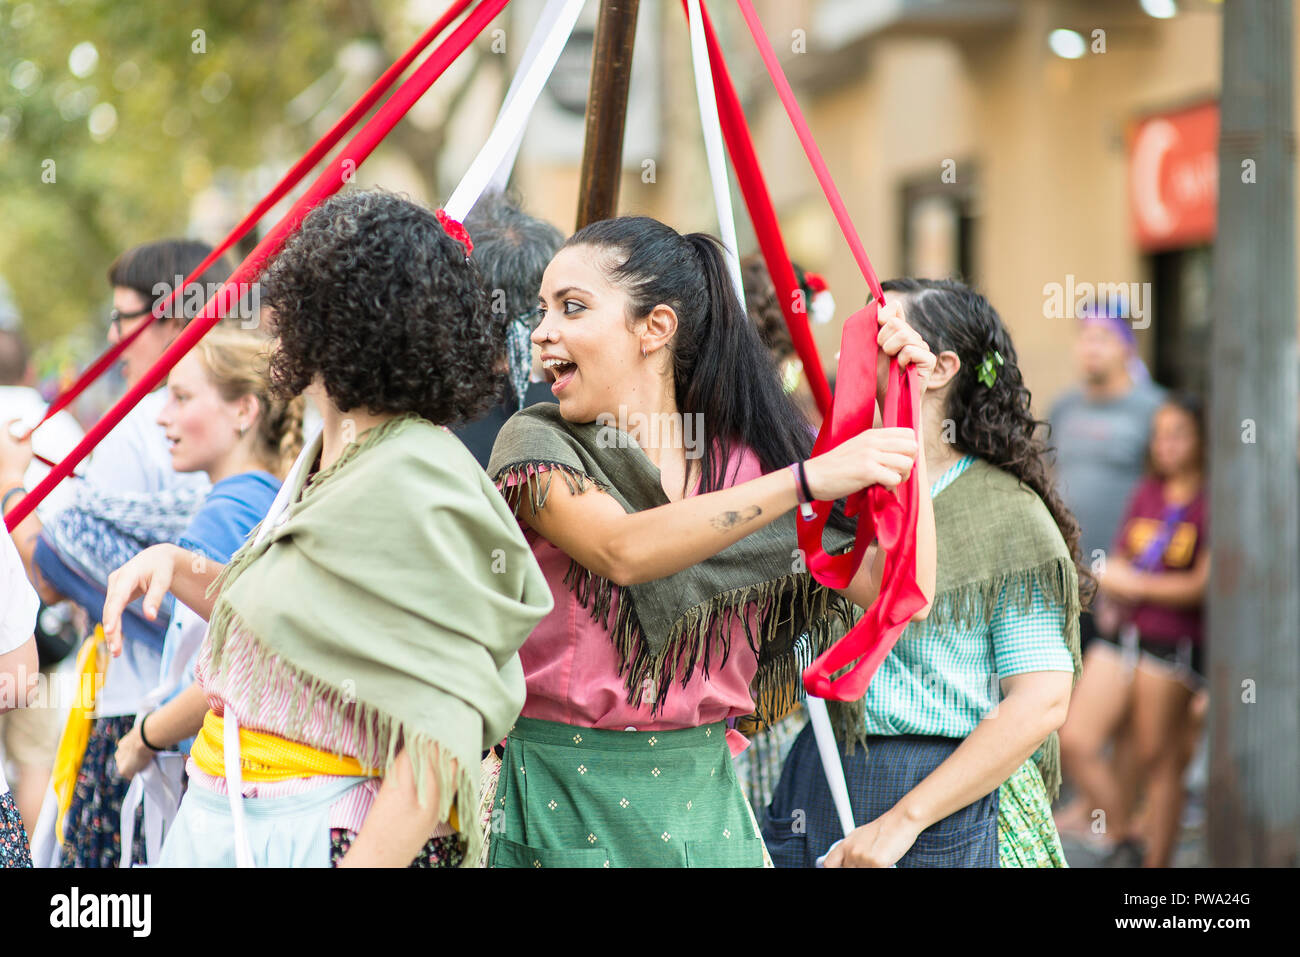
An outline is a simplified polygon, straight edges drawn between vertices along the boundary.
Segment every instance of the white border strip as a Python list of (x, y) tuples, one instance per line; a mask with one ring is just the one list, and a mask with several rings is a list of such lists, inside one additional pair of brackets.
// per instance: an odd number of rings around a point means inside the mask
[(721, 239), (726, 249), (728, 265), (741, 306), (746, 305), (738, 257), (738, 243), (726, 164), (725, 152), (708, 54), (699, 0), (688, 0), (691, 50), (697, 96)]
[(507, 180), (526, 125), (536, 102), (575, 26), (585, 0), (549, 0), (532, 38), (553, 18), (543, 40), (535, 45), (531, 40), (520, 69), (511, 85), (514, 95), (509, 95), (486, 142), (444, 207), (448, 216), (462, 222), (489, 185), (500, 180), (503, 168)]

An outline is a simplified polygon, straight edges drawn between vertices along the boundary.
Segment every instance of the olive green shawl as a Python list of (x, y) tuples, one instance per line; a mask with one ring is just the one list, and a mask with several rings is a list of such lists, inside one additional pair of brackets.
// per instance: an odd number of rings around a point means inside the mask
[[(937, 546), (937, 590), (929, 615), (929, 622), (951, 622), (961, 625), (987, 620), (1000, 598), (1019, 612), (1030, 608), (1035, 586), (1050, 604), (1064, 609), (1064, 638), (1073, 660), (1076, 679), (1080, 669), (1079, 628), (1080, 601), (1078, 576), (1074, 560), (1048, 508), (1037, 495), (1014, 476), (978, 458), (934, 500)], [(1050, 797), (1059, 794), (1060, 778), (1059, 737), (1053, 731), (1035, 757)]]
[[(729, 655), (733, 620), (742, 621), (750, 647), (758, 657), (758, 669), (752, 688), (760, 721), (768, 722), (795, 705), (801, 692), (801, 664), (830, 646), (844, 631), (855, 610), (850, 602), (811, 579), (797, 550), (793, 510), (708, 559), (682, 571), (648, 583), (625, 586), (620, 591), (617, 615), (611, 627), (612, 583), (573, 561), (564, 580), (584, 607), (608, 629), (619, 656), (630, 705), (644, 704), (646, 687), (652, 689), (652, 713), (658, 713), (675, 677), (684, 688), (698, 668), (706, 675)], [(534, 511), (543, 507), (556, 473), (575, 495), (593, 487), (613, 497), (628, 514), (668, 504), (659, 471), (631, 437), (610, 425), (565, 422), (554, 403), (540, 403), (513, 415), (498, 435), (487, 470), (515, 508), (526, 493)], [(827, 529), (827, 549), (837, 551), (853, 543), (849, 534)], [(758, 634), (751, 634), (746, 616), (748, 606), (756, 603), (759, 610)], [(807, 632), (811, 655), (796, 654), (796, 641)]]
[[(517, 649), (553, 604), (547, 583), (509, 509), (459, 439), (422, 418), (406, 414), (369, 429), (303, 489), (309, 465), (318, 459), (319, 435), (287, 479), (290, 504), (260, 543), (255, 535), (233, 558), (215, 587), (220, 591), (202, 654), (209, 674), (223, 673), (228, 636), (235, 627), (252, 637), (257, 656), (269, 666), (259, 673), (292, 677), (290, 738), (332, 752), (349, 706), (361, 764), (385, 774), (404, 747), (416, 772), (417, 793), (424, 804), (427, 767), (435, 768), (439, 819), (445, 821), (454, 798), (468, 843), (466, 861), (477, 861), (481, 833), (475, 823), (481, 754), (506, 734), (525, 702), (525, 684)], [(324, 700), (336, 721), (323, 740), (308, 740), (302, 729), (314, 705)], [(248, 690), (255, 709), (259, 695), (287, 690), (258, 683)]]

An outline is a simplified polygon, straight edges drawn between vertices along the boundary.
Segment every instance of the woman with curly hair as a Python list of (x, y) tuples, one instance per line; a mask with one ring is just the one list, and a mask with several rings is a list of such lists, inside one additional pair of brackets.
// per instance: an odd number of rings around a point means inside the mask
[(904, 279), (883, 284), (939, 359), (923, 393), (924, 457), (931, 476), (938, 550), (936, 593), (926, 621), (908, 627), (873, 679), (864, 698), (866, 750), (849, 744), (843, 757), (858, 828), (831, 850), (841, 835), (810, 728), (795, 742), (763, 829), (779, 866), (811, 866), (825, 854), (825, 866), (1066, 866), (1049, 807), (1059, 787), (1059, 749), (1055, 732), (1063, 724), (1078, 664), (1079, 575), (1077, 526), (1053, 487), (1011, 338), (989, 301), (960, 282)]
[[(511, 503), (554, 593), (555, 607), (520, 650), (529, 689), (524, 711), (506, 739), (495, 803), (489, 865), (507, 867), (588, 866), (763, 866), (764, 846), (731, 762), (747, 741), (729, 724), (756, 711), (765, 722), (789, 710), (799, 697), (799, 638), (807, 655), (827, 649), (853, 614), (850, 603), (869, 606), (879, 592), (882, 566), (872, 554), (840, 595), (813, 581), (797, 548), (793, 511), (805, 497), (833, 501), (876, 483), (892, 489), (916, 466), (924, 483), (916, 433), (910, 429), (871, 429), (812, 459), (813, 431), (784, 392), (769, 355), (739, 302), (718, 240), (639, 217), (595, 222), (576, 233), (549, 264), (541, 285), (536, 341), (559, 405), (538, 404), (513, 415), (498, 437), (488, 469)], [(926, 374), (934, 359), (893, 305), (882, 312), (881, 350)], [(923, 593), (933, 581), (933, 524), (923, 496), (918, 529), (918, 571)], [(834, 551), (853, 540), (842, 527), (826, 539)]]
[(270, 370), (281, 395), (309, 394), (322, 411), (323, 429), (299, 456), (266, 520), (227, 566), (195, 565), (181, 548), (150, 549), (115, 573), (103, 620), (112, 644), (124, 604), (142, 592), (147, 613), (168, 589), (211, 621), (194, 671), (210, 706), (189, 757), (192, 782), (162, 849), (164, 866), (446, 866), (477, 855), (478, 829), (467, 828), (468, 848), (456, 835), (458, 819), (473, 820), (481, 751), (503, 735), (523, 703), (524, 681), (516, 649), (552, 604), (544, 580), (507, 508), (447, 423), (478, 414), (493, 401), (503, 340), (457, 224), (401, 198), (377, 191), (332, 197), (310, 213), (268, 270), (264, 300), (274, 312), (278, 342)]

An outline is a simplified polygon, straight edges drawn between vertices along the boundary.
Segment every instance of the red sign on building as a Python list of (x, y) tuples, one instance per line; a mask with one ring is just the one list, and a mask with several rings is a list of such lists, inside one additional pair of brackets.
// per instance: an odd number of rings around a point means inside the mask
[(1129, 161), (1129, 183), (1132, 214), (1137, 241), (1144, 250), (1151, 251), (1188, 246), (1210, 241), (1215, 234), (1218, 177), (1217, 148), (1219, 125), (1219, 108), (1216, 102), (1171, 113), (1147, 117), (1138, 124), (1131, 141)]

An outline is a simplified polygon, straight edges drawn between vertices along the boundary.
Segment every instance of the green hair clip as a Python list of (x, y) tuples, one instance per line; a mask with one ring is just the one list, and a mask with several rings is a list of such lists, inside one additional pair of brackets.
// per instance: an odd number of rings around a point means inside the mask
[(977, 378), (986, 388), (992, 388), (996, 381), (997, 371), (1005, 362), (999, 351), (995, 350), (985, 354), (983, 361), (977, 371)]

